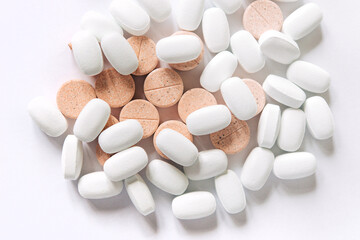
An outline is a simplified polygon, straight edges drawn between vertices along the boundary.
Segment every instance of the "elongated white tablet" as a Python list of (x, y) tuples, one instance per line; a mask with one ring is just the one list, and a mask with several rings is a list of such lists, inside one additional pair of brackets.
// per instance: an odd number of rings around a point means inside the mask
[(287, 106), (294, 108), (299, 108), (304, 102), (306, 98), (305, 92), (293, 83), (286, 79), (279, 76), (270, 74), (265, 80), (263, 84), (263, 88), (267, 95), (268, 95), (275, 100)]
[(318, 96), (308, 98), (305, 102), (304, 109), (306, 117), (307, 123), (307, 127), (312, 136), (317, 139), (322, 140), (327, 139), (333, 136), (334, 130), (334, 121), (332, 113), (326, 101), (322, 97)]
[(212, 0), (215, 6), (221, 9), (227, 14), (232, 14), (240, 8), (241, 6), (242, 1), (240, 0)]
[(94, 140), (100, 133), (104, 127), (108, 120), (110, 115), (111, 110), (109, 105), (105, 101), (95, 98), (97, 99), (93, 99), (87, 103), (80, 113), (74, 125), (73, 131), (75, 136), (80, 140), (84, 142), (90, 142)]
[(172, 165), (162, 160), (154, 159), (148, 165), (146, 169), (146, 175), (149, 181), (157, 187), (162, 190), (168, 193), (175, 195), (179, 195), (184, 193), (187, 188), (189, 183), (188, 178), (184, 174), (184, 173)]
[(248, 189), (254, 191), (258, 191), (263, 187), (267, 180), (272, 170), (274, 161), (274, 154), (270, 150), (260, 147), (256, 147), (251, 151), (246, 160), (243, 167), (241, 174), (241, 181), (244, 186)]
[(210, 192), (202, 191), (194, 191), (196, 192), (191, 192), (177, 197), (173, 199), (172, 204), (172, 211), (176, 218), (186, 220), (193, 219), (197, 219), (206, 217), (212, 214), (216, 211), (216, 201), (214, 196)]
[(106, 175), (102, 170), (97, 172), (90, 173), (81, 177), (78, 182), (78, 191), (80, 195), (84, 198), (89, 199), (102, 199), (112, 197), (120, 194), (123, 188), (123, 181), (117, 182), (112, 182)]
[(177, 22), (180, 29), (186, 30), (189, 31), (193, 31), (197, 29), (200, 24), (201, 21), (203, 16), (204, 6), (204, 0), (180, 0), (178, 4), (177, 18)]
[(316, 159), (314, 155), (310, 153), (306, 152), (297, 152), (293, 153), (289, 153), (280, 155), (275, 158), (274, 167), (273, 171), (274, 175), (281, 179), (297, 179), (307, 177), (313, 175), (316, 171)]
[(138, 0), (141, 4), (141, 5), (146, 11), (151, 18), (156, 22), (162, 22), (166, 20), (170, 15), (172, 10), (171, 5), (169, 0)]
[(44, 97), (40, 96), (35, 98), (30, 101), (27, 107), (30, 116), (40, 129), (46, 134), (51, 137), (57, 137), (63, 134), (67, 130), (68, 126), (67, 120), (65, 118), (62, 114), (58, 109), (55, 104), (52, 104), (49, 100)]
[(323, 15), (321, 10), (317, 4), (313, 3), (307, 3), (290, 14), (284, 21), (282, 31), (291, 37), (295, 40), (297, 40), (304, 37), (314, 30), (317, 26), (321, 23)]
[(260, 117), (258, 125), (257, 140), (259, 146), (261, 147), (268, 148), (272, 148), (278, 136), (280, 130), (281, 116), (281, 111), (279, 106), (277, 105), (271, 104), (267, 104), (264, 108)]
[(61, 158), (63, 174), (65, 179), (74, 180), (76, 180), (79, 176), (82, 168), (83, 162), (83, 149), (82, 142), (77, 139), (74, 135), (68, 135), (65, 140), (63, 145)]

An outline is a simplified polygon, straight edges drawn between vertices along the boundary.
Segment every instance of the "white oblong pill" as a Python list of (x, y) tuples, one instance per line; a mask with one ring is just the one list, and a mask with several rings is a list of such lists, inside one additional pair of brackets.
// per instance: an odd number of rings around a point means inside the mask
[(246, 206), (246, 199), (244, 190), (241, 182), (239, 178), (236, 173), (231, 170), (227, 170), (227, 171), (220, 175), (215, 178), (215, 187), (217, 195), (221, 203), (226, 211), (231, 214), (235, 214), (240, 212), (244, 210)]
[(295, 60), (300, 57), (300, 50), (296, 42), (289, 36), (277, 31), (273, 30), (268, 30), (260, 36), (259, 42), (260, 48), (264, 55), (273, 60), (280, 63), (285, 64), (289, 64)]
[(232, 77), (224, 81), (221, 86), (221, 93), (224, 100), (226, 104), (230, 110), (235, 116), (237, 118), (241, 120), (248, 120), (255, 116), (257, 112), (257, 104), (253, 94), (252, 93), (249, 88), (240, 78), (236, 77)]
[(241, 0), (212, 0), (215, 6), (221, 9), (227, 14), (232, 14), (236, 11), (241, 7)]
[(258, 124), (257, 140), (258, 144), (260, 147), (269, 148), (269, 149), (273, 147), (274, 143), (275, 143), (279, 133), (281, 120), (281, 111), (279, 106), (277, 105), (271, 104), (267, 104), (264, 108), (260, 117)]
[(311, 63), (303, 61), (296, 61), (290, 65), (287, 71), (286, 75), (288, 79), (303, 89), (311, 92), (318, 93), (322, 93), (328, 90), (330, 83), (330, 74), (321, 68)]
[(65, 118), (62, 114), (58, 109), (55, 104), (52, 104), (49, 100), (44, 97), (40, 96), (35, 98), (30, 101), (27, 107), (30, 116), (40, 129), (46, 134), (51, 137), (57, 137), (63, 134), (67, 130), (68, 126), (67, 120)]
[(219, 8), (208, 8), (204, 13), (202, 23), (202, 27), (203, 35), (205, 43), (208, 48), (210, 52), (217, 53), (223, 51), (228, 48), (230, 40), (230, 33), (228, 21), (224, 11)]
[(308, 98), (305, 102), (304, 106), (304, 110), (306, 117), (307, 123), (307, 127), (312, 136), (317, 139), (322, 140), (327, 139), (333, 136), (334, 130), (334, 121), (332, 113), (326, 101), (322, 97), (318, 96)]
[(143, 129), (139, 121), (132, 119), (127, 119), (129, 120), (122, 121), (113, 125), (105, 130), (101, 133), (98, 139), (99, 144), (102, 150), (107, 153), (113, 153), (121, 151), (132, 146), (141, 140), (143, 136)]
[(123, 181), (117, 182), (112, 182), (106, 175), (102, 170), (97, 172), (90, 173), (81, 177), (78, 182), (78, 191), (80, 195), (84, 198), (89, 199), (102, 199), (112, 197), (120, 194), (123, 188)]
[(93, 99), (87, 103), (80, 113), (74, 125), (73, 131), (75, 136), (80, 140), (84, 142), (90, 142), (94, 140), (100, 133), (106, 124), (109, 118), (111, 110), (109, 104), (104, 101), (100, 99)]
[(164, 22), (170, 15), (172, 10), (171, 9), (171, 5), (169, 0), (138, 0), (149, 15), (155, 22)]
[(77, 65), (82, 72), (87, 75), (91, 76), (99, 74), (103, 69), (103, 59), (101, 49), (95, 36), (87, 31), (82, 30), (76, 33), (72, 38), (71, 42), (71, 46), (74, 58)]
[(170, 164), (162, 160), (154, 159), (148, 165), (146, 169), (146, 175), (149, 181), (157, 187), (162, 190), (168, 193), (175, 195), (179, 195), (184, 193), (187, 188), (189, 183), (188, 179), (183, 172), (178, 169)]
[(231, 77), (235, 71), (237, 66), (237, 59), (233, 54), (228, 51), (224, 51), (219, 53), (207, 64), (202, 73), (200, 77), (200, 83), (202, 87), (211, 92), (215, 92), (219, 90), (222, 82)]
[(185, 220), (202, 218), (212, 215), (216, 210), (216, 201), (214, 196), (210, 192), (202, 191), (197, 191), (193, 192), (187, 193), (173, 199), (172, 204), (172, 211), (176, 218)]
[(307, 177), (314, 174), (316, 171), (316, 159), (314, 155), (310, 153), (306, 152), (296, 152), (290, 153), (280, 155), (275, 158), (274, 167), (273, 171), (274, 175), (281, 179), (297, 179)]
[(65, 179), (74, 180), (76, 180), (79, 176), (82, 168), (83, 162), (83, 149), (82, 142), (77, 139), (76, 136), (72, 135), (68, 135), (65, 140), (63, 145), (61, 158), (63, 174)]
[(147, 154), (143, 148), (136, 146), (129, 148), (118, 153), (112, 156), (105, 162), (104, 167), (104, 171), (110, 180), (115, 181), (120, 181), (133, 175), (137, 173), (142, 170), (146, 166), (148, 162), (148, 158)]
[(189, 31), (193, 31), (197, 29), (200, 24), (201, 20), (203, 16), (204, 6), (204, 0), (181, 0), (179, 2), (177, 14), (177, 21), (179, 28), (185, 30)]
[(128, 75), (134, 72), (138, 67), (138, 60), (136, 54), (133, 49), (129, 43), (121, 34), (117, 33), (111, 33), (104, 36), (101, 41), (101, 47), (106, 57), (110, 63), (120, 74), (124, 75)]
[(255, 147), (250, 153), (247, 158), (244, 164), (241, 174), (241, 181), (244, 186), (248, 189), (254, 191), (258, 191), (263, 187), (267, 180), (272, 170), (274, 161), (274, 154), (268, 149), (263, 148), (259, 147)]
[(294, 108), (299, 108), (304, 102), (306, 98), (305, 92), (293, 83), (287, 79), (283, 78), (279, 76), (270, 74), (265, 80), (263, 84), (263, 88), (267, 95), (268, 95), (275, 100), (287, 106)]
[(160, 151), (164, 154), (170, 159), (176, 163), (185, 166), (189, 166), (193, 164), (197, 160), (198, 154), (198, 150), (194, 144), (182, 134), (178, 132), (168, 128), (161, 130), (156, 139), (156, 144)]
[(297, 40), (304, 37), (314, 30), (317, 26), (321, 23), (323, 15), (321, 10), (317, 4), (313, 3), (307, 3), (296, 10), (292, 13), (284, 20), (282, 30), (283, 32), (291, 37), (295, 40)]

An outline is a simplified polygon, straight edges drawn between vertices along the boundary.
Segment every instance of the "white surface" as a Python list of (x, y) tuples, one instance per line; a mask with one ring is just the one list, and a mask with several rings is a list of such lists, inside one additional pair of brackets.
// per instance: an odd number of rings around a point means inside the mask
[[(180, 221), (171, 214), (172, 196), (149, 184), (157, 206), (156, 213), (145, 217), (138, 213), (124, 190), (119, 196), (105, 200), (85, 200), (78, 195), (76, 182), (67, 181), (62, 178), (61, 163), (61, 147), (65, 136), (55, 139), (50, 138), (41, 132), (31, 120), (26, 110), (27, 103), (36, 95), (45, 95), (54, 101), (57, 89), (68, 79), (85, 79), (94, 84), (93, 78), (84, 76), (77, 68), (67, 44), (78, 29), (82, 15), (89, 10), (96, 10), (106, 14), (111, 0), (87, 0), (69, 1), (24, 0), (20, 1), (3, 1), (0, 10), (0, 26), (2, 31), (0, 64), (2, 75), (0, 92), (1, 100), (1, 133), (0, 194), (1, 198), (0, 213), (0, 239), (127, 239), (133, 238), (164, 239), (244, 239), (248, 240), (271, 239), (320, 239), (333, 240), (337, 239), (356, 240), (360, 239), (360, 170), (359, 147), (360, 117), (359, 96), (360, 80), (360, 44), (356, 41), (360, 38), (359, 1), (317, 0), (325, 15), (320, 28), (298, 42), (302, 53), (301, 59), (312, 62), (330, 72), (333, 80), (328, 93), (322, 94), (329, 102), (334, 115), (336, 127), (333, 139), (323, 142), (314, 140), (307, 131), (302, 149), (313, 153), (319, 159), (316, 176), (297, 181), (280, 181), (272, 175), (264, 188), (258, 192), (246, 191), (247, 205), (245, 212), (234, 216), (228, 215), (219, 204), (216, 214), (202, 220), (192, 221)], [(229, 157), (230, 168), (240, 175), (244, 159), (256, 142), (256, 129), (258, 117), (249, 122), (252, 133), (251, 144), (241, 153)], [(269, 72), (285, 76), (286, 67), (275, 63), (268, 64), (257, 74), (247, 75), (238, 67), (236, 77), (252, 76), (261, 83)], [(169, 19), (161, 24), (152, 23), (149, 34), (156, 41), (171, 34), (178, 27)], [(85, 157), (83, 174), (101, 169), (95, 158), (95, 143), (84, 145)], [(204, 62), (197, 69), (180, 74), (184, 79), (186, 90), (192, 87), (200, 87), (199, 78)], [(241, 18), (245, 7), (241, 7), (235, 14), (228, 17), (232, 34), (241, 29)], [(208, 190), (215, 194), (213, 181), (190, 182), (189, 190)], [(160, 110), (161, 122), (177, 116), (176, 107)], [(208, 136), (194, 138), (196, 144), (202, 151), (211, 147)], [(300, 5), (301, 1), (295, 3), (281, 3), (286, 15)], [(149, 152), (153, 150), (151, 137), (140, 144)], [(135, 77), (138, 90), (142, 91), (143, 78)], [(209, 55), (206, 49), (205, 62), (209, 61)], [(150, 159), (156, 158), (158, 154), (152, 153)], [(207, 0), (206, 7), (212, 6)], [(215, 93), (219, 100), (221, 94)], [(136, 99), (140, 96), (137, 90)]]

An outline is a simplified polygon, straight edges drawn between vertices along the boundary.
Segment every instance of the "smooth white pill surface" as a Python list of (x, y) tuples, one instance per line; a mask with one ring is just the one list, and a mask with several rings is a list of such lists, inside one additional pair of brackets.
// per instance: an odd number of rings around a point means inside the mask
[(274, 175), (281, 179), (297, 179), (307, 177), (314, 174), (316, 171), (316, 159), (314, 155), (310, 153), (306, 152), (296, 152), (294, 153), (290, 153), (284, 154), (277, 156), (274, 163), (274, 167), (273, 171)]
[(258, 124), (257, 141), (259, 146), (261, 147), (268, 148), (272, 148), (278, 136), (280, 128), (281, 118), (281, 111), (279, 106), (277, 105), (271, 104), (267, 104), (264, 108), (260, 117)]
[(141, 4), (141, 5), (146, 11), (152, 19), (156, 22), (162, 22), (166, 20), (170, 15), (172, 10), (171, 9), (171, 5), (169, 0), (138, 0)]
[(240, 0), (212, 0), (215, 6), (221, 9), (227, 14), (232, 14), (240, 8), (241, 6), (242, 1)]
[(65, 179), (74, 180), (76, 180), (79, 176), (82, 168), (83, 162), (83, 149), (82, 142), (77, 139), (74, 135), (68, 135), (65, 140), (63, 145), (61, 158), (63, 174)]
[(180, 29), (186, 30), (189, 31), (193, 31), (197, 29), (200, 24), (201, 21), (203, 16), (204, 6), (204, 0), (180, 0), (178, 4), (177, 18), (177, 22)]

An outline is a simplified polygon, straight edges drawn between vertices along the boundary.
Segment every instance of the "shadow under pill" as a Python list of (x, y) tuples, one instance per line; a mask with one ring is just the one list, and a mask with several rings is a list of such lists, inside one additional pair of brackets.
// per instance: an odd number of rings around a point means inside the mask
[(179, 221), (185, 230), (191, 232), (201, 232), (210, 231), (214, 230), (217, 226), (217, 218), (215, 213), (213, 213), (213, 214), (207, 217), (201, 219), (189, 220), (179, 220)]
[(257, 204), (263, 204), (268, 198), (269, 197), (274, 184), (273, 178), (275, 177), (271, 174), (265, 184), (260, 190), (256, 191), (246, 190), (246, 194), (248, 202), (254, 202)]
[(319, 26), (306, 36), (298, 40), (297, 42), (301, 52), (301, 58), (321, 43), (322, 39), (322, 31), (321, 26)]
[(288, 180), (280, 180), (280, 187), (281, 187), (285, 190), (287, 194), (292, 195), (296, 195), (303, 194), (314, 191), (316, 188), (316, 176), (315, 174), (308, 177), (300, 179)]
[[(120, 193), (119, 195), (112, 197), (104, 199), (87, 199), (88, 202), (91, 208), (98, 211), (112, 211), (120, 209), (122, 209), (129, 206), (131, 203), (129, 198), (125, 197), (126, 194)], [(124, 188), (122, 192), (125, 190)]]
[(246, 225), (247, 221), (246, 207), (242, 212), (235, 214), (229, 214), (230, 217), (236, 226), (240, 227)]
[(158, 230), (158, 226), (156, 212), (154, 212), (146, 216), (144, 216), (144, 218), (146, 222), (151, 228), (154, 233), (156, 233)]

